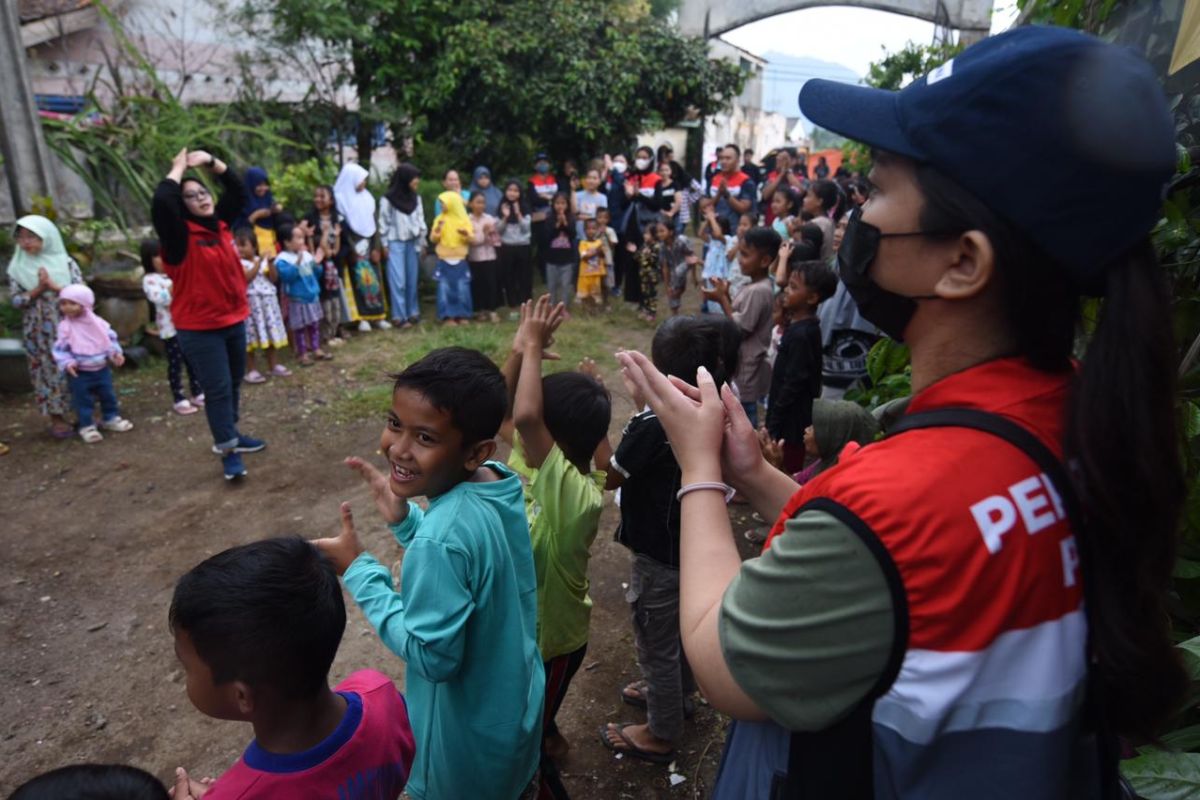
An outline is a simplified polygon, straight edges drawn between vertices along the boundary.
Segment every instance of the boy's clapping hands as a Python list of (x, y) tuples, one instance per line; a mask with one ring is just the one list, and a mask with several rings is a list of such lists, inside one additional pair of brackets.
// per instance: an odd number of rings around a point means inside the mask
[(535, 301), (525, 301), (520, 307), (520, 320), (513, 344), (513, 353), (524, 353), (528, 347), (537, 347), (541, 352), (542, 360), (558, 360), (560, 355), (547, 349), (554, 344), (554, 334), (565, 319), (565, 306), (561, 303), (551, 306), (549, 294), (544, 294)]

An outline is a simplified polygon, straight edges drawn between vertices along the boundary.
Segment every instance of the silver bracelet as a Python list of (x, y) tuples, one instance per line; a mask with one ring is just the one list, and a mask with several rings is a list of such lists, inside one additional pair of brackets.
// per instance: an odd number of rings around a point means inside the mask
[(692, 492), (702, 490), (717, 490), (723, 492), (726, 505), (730, 502), (735, 494), (734, 488), (722, 482), (697, 482), (682, 486), (676, 495), (677, 500), (682, 500), (684, 496)]

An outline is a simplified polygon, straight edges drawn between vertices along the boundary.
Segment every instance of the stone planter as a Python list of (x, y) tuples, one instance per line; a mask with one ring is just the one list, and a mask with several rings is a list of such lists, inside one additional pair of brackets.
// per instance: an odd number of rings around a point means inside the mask
[(11, 393), (27, 393), (33, 390), (28, 369), (27, 356), (22, 339), (0, 339), (0, 392)]
[(142, 288), (142, 272), (140, 268), (132, 271), (118, 272), (97, 275), (88, 282), (96, 297), (96, 313), (109, 322), (122, 342), (128, 342), (134, 334), (150, 322), (149, 307)]

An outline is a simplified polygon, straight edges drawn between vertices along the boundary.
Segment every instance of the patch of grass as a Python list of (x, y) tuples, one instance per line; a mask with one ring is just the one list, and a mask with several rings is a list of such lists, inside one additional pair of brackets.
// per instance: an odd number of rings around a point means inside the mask
[[(516, 321), (505, 320), (499, 323), (474, 323), (468, 326), (448, 327), (427, 323), (406, 332), (377, 332), (355, 338), (337, 353), (347, 380), (339, 386), (322, 413), (339, 422), (347, 422), (381, 415), (390, 401), (391, 384), (385, 376), (401, 370), (433, 349), (450, 346), (458, 346), (479, 350), (500, 366), (506, 358), (517, 327)], [(638, 319), (633, 311), (617, 301), (611, 312), (588, 316), (577, 309), (558, 331), (554, 348), (561, 358), (545, 364), (546, 373), (574, 369), (585, 356), (595, 359), (603, 370), (613, 374), (610, 386), (619, 386), (612, 354), (621, 347), (648, 349), (653, 329)]]

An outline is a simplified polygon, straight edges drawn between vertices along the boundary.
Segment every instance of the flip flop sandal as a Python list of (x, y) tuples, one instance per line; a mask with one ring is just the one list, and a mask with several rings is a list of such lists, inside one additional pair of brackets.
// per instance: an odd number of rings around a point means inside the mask
[(601, 742), (610, 751), (658, 764), (668, 764), (674, 760), (676, 756), (674, 749), (665, 753), (658, 753), (641, 749), (625, 734), (624, 729), (638, 723), (628, 722), (616, 723), (615, 731), (626, 746), (625, 748), (618, 748), (610, 740), (607, 734), (610, 729), (607, 724), (599, 727), (598, 731)]

